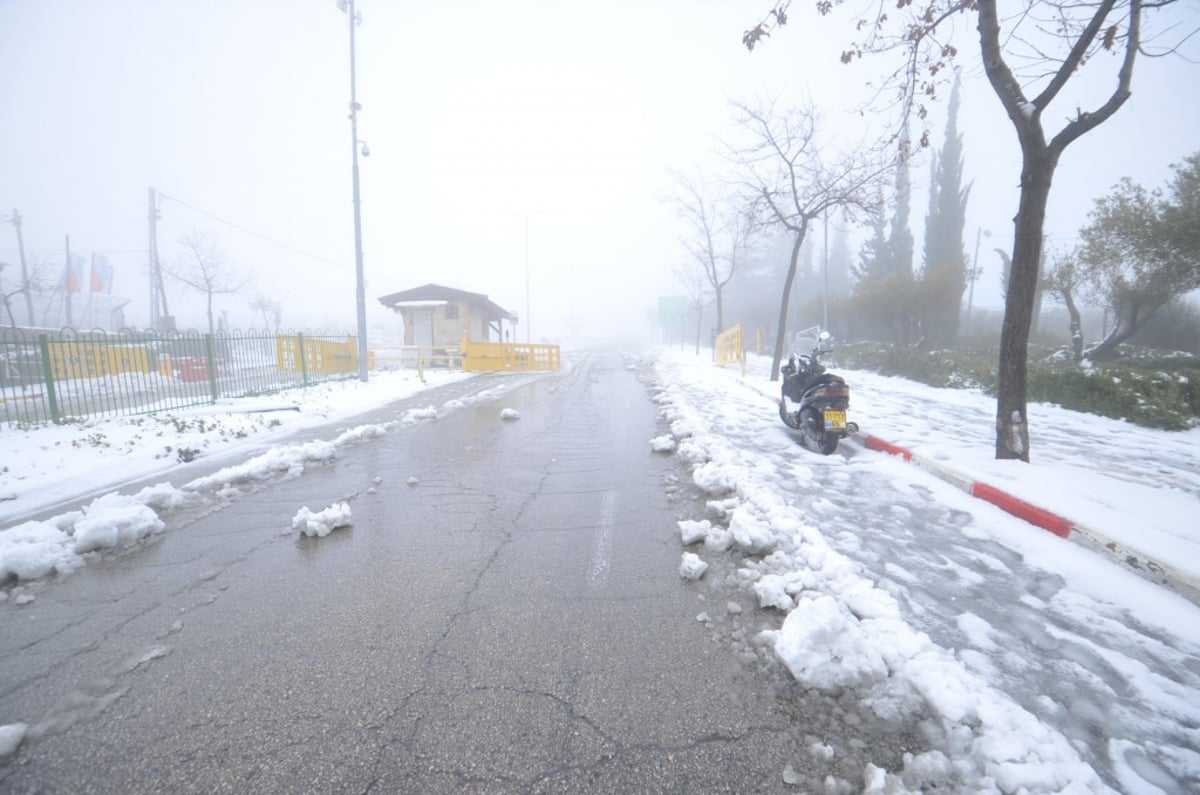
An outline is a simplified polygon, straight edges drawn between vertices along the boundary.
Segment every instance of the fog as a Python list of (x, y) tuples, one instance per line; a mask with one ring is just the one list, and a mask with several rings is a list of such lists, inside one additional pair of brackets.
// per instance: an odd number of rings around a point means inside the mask
[[(356, 33), (360, 139), (370, 144), (370, 157), (360, 159), (364, 263), (369, 326), (398, 335), (399, 319), (377, 303), (378, 296), (433, 282), (486, 295), (527, 322), (535, 341), (652, 334), (657, 296), (681, 293), (673, 272), (687, 255), (678, 240), (683, 228), (663, 199), (672, 189), (670, 170), (722, 169), (717, 140), (731, 135), (728, 100), (768, 97), (796, 103), (808, 92), (844, 140), (879, 137), (896, 121), (883, 113), (858, 113), (884, 68), (878, 59), (843, 67), (837, 57), (850, 34), (845, 23), (817, 17), (806, 2), (794, 3), (791, 23), (749, 53), (740, 38), (772, 5), (741, 0), (640, 0), (507, 1), (357, 0), (364, 21)], [(66, 234), (76, 254), (105, 253), (114, 269), (113, 294), (131, 300), (124, 312), (128, 325), (146, 326), (150, 316), (146, 270), (148, 187), (162, 192), (159, 250), (163, 264), (181, 257), (180, 237), (198, 229), (220, 242), (228, 269), (254, 279), (239, 294), (216, 296), (216, 309), (233, 328), (263, 323), (249, 305), (257, 294), (282, 302), (284, 327), (355, 328), (348, 17), (330, 0), (0, 0), (0, 213), (21, 212), (27, 256), (60, 275)], [(1046, 228), (1052, 244), (1072, 241), (1093, 200), (1124, 175), (1155, 187), (1169, 176), (1169, 165), (1197, 148), (1196, 67), (1181, 58), (1139, 59), (1132, 98), (1115, 117), (1068, 149), (1057, 175)], [(991, 231), (990, 246), (1009, 247), (1020, 166), (1016, 136), (979, 68), (977, 51), (964, 30), (962, 129), (965, 147), (964, 180), (973, 182), (965, 236), (969, 253), (978, 229)], [(168, 297), (180, 327), (204, 327), (203, 296), (169, 282)], [(980, 257), (986, 269), (975, 293), (976, 306), (1000, 306), (998, 258)], [(913, 167), (912, 228), (919, 256), (928, 162)], [(13, 226), (0, 223), (0, 262), (18, 263)], [(929, 121), (940, 146), (942, 104)], [(1195, 26), (1200, 10), (1192, 4), (1178, 12)], [(3, 269), (3, 289), (12, 290), (15, 268)]]

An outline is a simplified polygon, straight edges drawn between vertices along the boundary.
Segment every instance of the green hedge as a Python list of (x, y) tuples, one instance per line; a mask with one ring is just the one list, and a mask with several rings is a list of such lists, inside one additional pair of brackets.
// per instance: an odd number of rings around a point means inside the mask
[[(1188, 356), (1164, 356), (1144, 351), (1128, 350), (1116, 361), (1084, 367), (1073, 364), (1062, 351), (1031, 349), (1028, 371), (1028, 400), (1056, 404), (1064, 408), (1127, 421), (1141, 426), (1180, 431), (1200, 424), (1200, 359)], [(923, 350), (868, 343), (855, 343), (838, 347), (837, 362), (843, 366), (903, 377), (928, 385), (947, 388), (977, 388), (988, 394), (995, 395), (998, 351), (968, 350)]]

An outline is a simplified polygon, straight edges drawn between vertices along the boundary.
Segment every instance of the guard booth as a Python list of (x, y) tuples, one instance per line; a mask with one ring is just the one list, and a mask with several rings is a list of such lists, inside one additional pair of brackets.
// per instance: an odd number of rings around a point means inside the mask
[(516, 316), (491, 301), (486, 295), (433, 284), (379, 297), (379, 302), (401, 315), (404, 325), (404, 354), (408, 365), (422, 368), (429, 365), (459, 366), (468, 371), (505, 371), (556, 370), (561, 367), (560, 349), (558, 345), (526, 344), (505, 341), (506, 335), (515, 338)]
[(516, 316), (493, 302), (485, 294), (475, 293), (431, 283), (423, 286), (379, 297), (379, 302), (401, 316), (404, 328), (403, 341), (405, 358), (429, 362), (452, 361), (462, 357), (461, 343), (464, 337), (477, 342), (503, 341), (505, 330), (515, 337)]

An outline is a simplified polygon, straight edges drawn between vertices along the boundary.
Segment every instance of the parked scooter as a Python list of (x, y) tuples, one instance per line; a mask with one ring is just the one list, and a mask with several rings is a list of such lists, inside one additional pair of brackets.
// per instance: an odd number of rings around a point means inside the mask
[(846, 420), (849, 401), (849, 387), (841, 377), (827, 372), (820, 362), (820, 356), (829, 353), (832, 338), (829, 332), (814, 328), (798, 334), (799, 339), (813, 339), (812, 353), (799, 355), (792, 353), (781, 371), (783, 375), (779, 405), (780, 417), (787, 426), (800, 431), (804, 445), (815, 451), (827, 455), (835, 451), (840, 439), (859, 430), (857, 424)]

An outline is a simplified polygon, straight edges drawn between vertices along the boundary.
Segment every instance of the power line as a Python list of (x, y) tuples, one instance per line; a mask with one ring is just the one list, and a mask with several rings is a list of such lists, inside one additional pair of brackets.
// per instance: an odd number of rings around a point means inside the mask
[(320, 262), (339, 267), (345, 264), (333, 261), (321, 256), (311, 253), (274, 239), (231, 221), (194, 206), (182, 200), (159, 191), (158, 195), (161, 199), (170, 200), (209, 218), (269, 243)]

